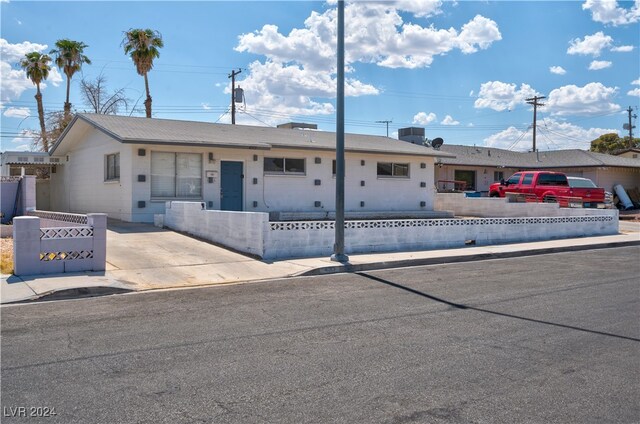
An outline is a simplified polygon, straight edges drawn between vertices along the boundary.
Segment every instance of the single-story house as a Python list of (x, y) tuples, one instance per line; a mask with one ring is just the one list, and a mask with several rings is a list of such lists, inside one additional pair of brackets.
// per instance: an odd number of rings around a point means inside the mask
[[(51, 210), (86, 213), (103, 212), (113, 218), (136, 222), (153, 222), (155, 214), (164, 214), (167, 200), (202, 201), (207, 209), (239, 211), (274, 212), (335, 212), (335, 133), (309, 130), (247, 126), (108, 115), (77, 114), (52, 148), (50, 154), (64, 159), (51, 175)], [(437, 160), (453, 159), (453, 154), (380, 136), (345, 134), (345, 210), (358, 212), (379, 211), (432, 211), (434, 206), (434, 165)]]
[(640, 148), (635, 147), (633, 148), (623, 149), (612, 153), (613, 155), (631, 158), (635, 159), (640, 158)]
[(489, 185), (520, 170), (548, 170), (562, 172), (568, 175), (589, 178), (597, 185), (611, 192), (614, 185), (620, 184), (627, 188), (640, 187), (640, 159), (631, 157), (617, 156), (580, 150), (568, 150), (525, 152), (517, 152), (494, 148), (457, 145), (443, 145), (440, 150), (456, 156), (437, 158), (434, 178), (439, 190), (455, 188), (449, 181), (465, 181), (467, 189), (488, 193)]
[(44, 170), (48, 173), (55, 170), (56, 167), (60, 162), (62, 158), (57, 156), (52, 156), (46, 152), (12, 151), (0, 152), (0, 176), (6, 176), (37, 175), (39, 170)]
[(4, 177), (35, 176), (36, 191), (36, 204), (40, 210), (50, 210), (50, 199), (49, 178), (51, 174), (56, 172), (59, 165), (64, 158), (57, 156), (52, 156), (46, 152), (16, 151), (6, 151), (0, 153), (0, 175)]

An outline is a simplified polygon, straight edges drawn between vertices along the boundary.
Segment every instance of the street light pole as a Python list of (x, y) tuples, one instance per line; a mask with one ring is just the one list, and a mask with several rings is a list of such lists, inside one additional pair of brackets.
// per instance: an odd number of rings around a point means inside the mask
[(345, 201), (344, 196), (345, 165), (344, 154), (344, 0), (338, 0), (337, 5), (337, 85), (336, 111), (337, 113), (336, 136), (336, 206), (334, 252), (331, 257), (331, 261), (342, 262), (340, 263), (348, 262), (349, 258), (345, 255), (344, 230), (345, 223), (344, 214), (344, 205)]

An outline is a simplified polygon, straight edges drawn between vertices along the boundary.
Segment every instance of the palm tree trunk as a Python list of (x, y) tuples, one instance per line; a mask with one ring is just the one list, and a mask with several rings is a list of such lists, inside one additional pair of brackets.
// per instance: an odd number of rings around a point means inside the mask
[(66, 100), (64, 104), (64, 113), (65, 121), (68, 121), (70, 114), (71, 107), (71, 103), (69, 102), (70, 92), (70, 83), (71, 79), (67, 74), (66, 98)]
[(151, 118), (152, 112), (152, 99), (150, 95), (147, 73), (145, 73), (144, 76), (145, 86), (147, 97), (144, 103), (145, 104), (146, 116), (147, 118)]
[(41, 129), (42, 147), (45, 152), (49, 150), (49, 146), (48, 142), (46, 129), (45, 124), (44, 112), (42, 100), (42, 95), (40, 91), (40, 84), (36, 84), (37, 92), (35, 98), (37, 103), (37, 107), (40, 125)]

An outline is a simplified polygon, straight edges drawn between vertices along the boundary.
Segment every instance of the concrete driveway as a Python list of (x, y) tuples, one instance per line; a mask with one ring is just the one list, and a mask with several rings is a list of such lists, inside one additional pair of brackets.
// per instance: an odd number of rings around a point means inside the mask
[(306, 271), (309, 267), (289, 262), (283, 262), (271, 264), (168, 230), (155, 227), (149, 224), (131, 223), (109, 220), (107, 234), (107, 275), (120, 281), (134, 286), (138, 290), (235, 282), (285, 277)]

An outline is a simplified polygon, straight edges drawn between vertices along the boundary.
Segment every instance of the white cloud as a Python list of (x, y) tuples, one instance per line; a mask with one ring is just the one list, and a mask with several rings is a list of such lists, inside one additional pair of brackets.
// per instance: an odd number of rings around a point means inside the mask
[(635, 96), (640, 97), (640, 88), (636, 88), (632, 90), (631, 90), (628, 92), (627, 93), (628, 96)]
[(625, 46), (620, 46), (611, 48), (611, 51), (614, 52), (631, 52), (634, 50), (634, 46), (630, 45), (623, 45)]
[[(399, 3), (378, 2), (348, 3), (345, 9), (345, 45), (347, 65), (358, 62), (374, 63), (380, 66), (396, 68), (401, 67), (408, 68), (429, 67), (435, 56), (444, 54), (456, 48), (468, 53), (487, 48), (495, 41), (501, 40), (501, 36), (496, 23), (488, 18), (478, 15), (462, 27), (460, 34), (455, 28), (439, 29), (432, 26), (425, 27), (412, 23), (404, 23), (396, 7), (416, 13), (419, 9), (429, 15), (439, 8), (439, 2), (420, 1), (416, 2), (403, 1)], [(322, 13), (314, 12), (304, 21), (305, 29), (293, 28), (288, 35), (282, 35), (276, 25), (264, 25), (259, 31), (241, 35), (235, 50), (263, 55), (275, 62), (293, 62), (303, 65), (306, 69), (333, 70), (335, 63), (336, 12), (333, 8)]]
[(442, 125), (453, 126), (459, 125), (460, 123), (460, 122), (455, 120), (449, 115), (447, 115), (441, 122)]
[(10, 107), (5, 110), (3, 114), (5, 117), (12, 118), (19, 118), (23, 119), (28, 117), (31, 116), (30, 109), (26, 107)]
[[(547, 118), (538, 121), (536, 142), (538, 150), (581, 149), (588, 149), (591, 141), (606, 133), (615, 133), (618, 131), (613, 129), (589, 128), (584, 128), (571, 123), (561, 121), (551, 118)], [(525, 131), (512, 127), (492, 135), (484, 139), (486, 147), (504, 148), (508, 148), (512, 150), (525, 151), (532, 149), (532, 132), (530, 127)]]
[(492, 135), (484, 139), (485, 145), (487, 147), (491, 147), (514, 150), (527, 150), (526, 144), (531, 145), (531, 140), (525, 140), (525, 131), (520, 130), (510, 125), (510, 127), (502, 131)]
[(631, 24), (640, 21), (640, 1), (636, 0), (634, 5), (629, 9), (621, 8), (616, 0), (586, 0), (582, 6), (583, 10), (590, 10), (592, 14), (592, 19), (597, 22), (614, 25), (614, 26)]
[[(47, 49), (47, 45), (34, 43), (26, 41), (21, 43), (11, 44), (4, 39), (0, 38), (0, 69), (0, 75), (2, 75), (0, 82), (1, 101), (6, 102), (17, 99), (26, 90), (35, 88), (31, 81), (27, 78), (25, 72), (20, 69), (15, 69), (11, 66), (18, 63), (23, 58), (25, 54), (35, 51), (41, 52)], [(50, 72), (47, 81), (51, 82), (54, 86), (58, 86), (63, 80), (57, 68), (53, 67)], [(46, 83), (41, 83), (41, 90), (46, 88)]]
[(508, 109), (512, 109), (517, 105), (525, 103), (525, 99), (537, 95), (537, 92), (527, 84), (521, 84), (519, 90), (515, 84), (498, 81), (489, 81), (481, 85), (479, 93), (474, 105), (475, 108), (489, 108), (498, 111), (503, 111)]
[(599, 56), (603, 49), (610, 47), (613, 40), (610, 36), (606, 35), (601, 31), (600, 31), (592, 35), (586, 35), (582, 41), (578, 38), (571, 41), (567, 53), (571, 55), (591, 55), (595, 57)]
[(468, 54), (477, 52), (478, 48), (483, 49), (487, 49), (494, 41), (498, 41), (502, 39), (501, 34), (495, 21), (484, 17), (480, 15), (476, 15), (473, 20), (463, 25), (462, 29), (457, 39), (457, 44), (464, 54)]
[(419, 112), (413, 117), (413, 121), (411, 121), (415, 124), (423, 125), (427, 125), (437, 120), (437, 118), (436, 114), (432, 113), (432, 112), (428, 114), (424, 112)]
[(211, 110), (211, 108), (209, 104), (207, 103), (201, 103), (201, 106), (203, 110)]
[(550, 72), (554, 74), (561, 75), (565, 75), (567, 71), (563, 68), (560, 66), (551, 66), (549, 69)]
[(2, 60), (12, 63), (17, 63), (23, 58), (25, 54), (36, 51), (41, 52), (47, 49), (48, 46), (46, 44), (42, 44), (32, 43), (27, 41), (21, 42), (23, 43), (12, 44), (8, 42), (4, 39), (0, 38), (0, 52), (2, 55)]
[(637, 79), (631, 82), (632, 85), (640, 85), (640, 78), (638, 79)]
[(549, 94), (546, 105), (546, 110), (555, 115), (563, 116), (570, 115), (584, 115), (591, 116), (617, 112), (622, 108), (613, 102), (618, 91), (618, 87), (607, 87), (598, 82), (592, 82), (583, 87), (579, 87), (575, 85), (568, 85), (552, 90)]
[[(275, 107), (275, 112), (300, 114), (333, 113), (333, 105), (318, 99), (335, 98), (335, 53), (337, 12), (334, 6), (320, 12), (313, 11), (305, 20), (303, 27), (291, 29), (288, 33), (281, 33), (277, 25), (267, 24), (256, 31), (240, 35), (235, 50), (264, 56), (265, 58), (252, 64), (243, 86), (258, 104), (260, 108)], [(352, 2), (345, 5), (345, 63), (347, 74), (352, 73), (356, 63), (370, 63), (381, 67), (410, 69), (429, 67), (436, 57), (457, 49), (467, 54), (490, 47), (493, 42), (502, 39), (497, 24), (488, 18), (478, 15), (461, 27), (460, 32), (454, 28), (439, 29), (432, 26), (422, 26), (414, 22), (405, 22), (398, 11), (408, 12), (420, 19), (441, 13), (442, 0), (403, 0), (393, 2)], [(380, 89), (357, 78), (346, 78), (345, 96), (378, 95)]]
[(592, 70), (599, 70), (608, 68), (612, 66), (612, 62), (608, 61), (592, 61), (587, 69)]
[(28, 89), (34, 88), (32, 82), (28, 79), (23, 71), (12, 69), (8, 62), (0, 61), (0, 73), (2, 77), (0, 81), (0, 98), (2, 102), (9, 102), (20, 97), (23, 92)]
[(397, 0), (392, 3), (397, 9), (412, 13), (416, 17), (429, 17), (443, 13), (441, 12), (442, 1), (438, 0)]

